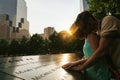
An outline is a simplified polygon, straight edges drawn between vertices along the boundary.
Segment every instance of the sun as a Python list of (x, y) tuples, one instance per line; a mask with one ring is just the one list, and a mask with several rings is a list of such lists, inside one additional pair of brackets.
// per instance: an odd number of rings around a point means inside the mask
[(71, 31), (69, 29), (67, 30), (66, 31), (71, 35), (72, 35)]

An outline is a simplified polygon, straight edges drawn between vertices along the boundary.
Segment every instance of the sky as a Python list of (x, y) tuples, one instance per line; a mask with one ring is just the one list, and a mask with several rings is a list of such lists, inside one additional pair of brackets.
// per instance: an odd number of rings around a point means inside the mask
[(44, 28), (49, 27), (54, 27), (54, 29), (58, 32), (62, 31), (63, 30), (69, 30), (70, 27), (75, 20), (77, 16), (80, 12), (80, 0), (25, 0), (27, 5), (27, 19), (29, 22), (29, 30), (31, 35), (35, 34), (36, 33), (40, 34), (44, 33)]

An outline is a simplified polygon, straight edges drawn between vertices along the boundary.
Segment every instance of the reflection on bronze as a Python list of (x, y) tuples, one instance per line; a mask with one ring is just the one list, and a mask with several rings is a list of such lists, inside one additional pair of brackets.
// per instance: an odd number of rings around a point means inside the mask
[(61, 68), (62, 65), (68, 62), (73, 61), (77, 59), (78, 59), (78, 55), (77, 57), (76, 54), (70, 53), (67, 53), (65, 54), (46, 55), (30, 56), (14, 57), (7, 57), (3, 58), (5, 57), (0, 58), (0, 79), (5, 80), (82, 80), (82, 78), (81, 73), (75, 72), (72, 73), (64, 70), (64, 69)]

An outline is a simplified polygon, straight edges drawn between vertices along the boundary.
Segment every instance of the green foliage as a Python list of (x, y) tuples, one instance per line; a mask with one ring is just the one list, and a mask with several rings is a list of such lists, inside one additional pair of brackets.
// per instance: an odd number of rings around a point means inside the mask
[(19, 40), (20, 44), (20, 48), (19, 46), (20, 52), (20, 54), (24, 54), (28, 53), (28, 40), (24, 35), (20, 41)]
[(59, 52), (63, 53), (70, 52), (74, 52), (78, 51), (78, 52), (82, 51), (83, 43), (85, 43), (81, 40), (79, 39), (74, 39), (73, 36), (69, 36), (71, 35), (67, 36), (69, 35), (65, 32), (63, 33), (55, 33), (49, 37), (50, 43), (50, 48), (52, 51), (52, 53), (59, 53)]
[(34, 34), (33, 37), (32, 35), (30, 39), (27, 39), (27, 38), (23, 36), (22, 39), (16, 40), (17, 39), (13, 39), (10, 43), (7, 43), (9, 42), (3, 39), (0, 40), (0, 54), (3, 55), (5, 54), (10, 55), (16, 56), (17, 55), (32, 55), (45, 54), (52, 53), (52, 54), (56, 53), (77, 52), (75, 51), (80, 52), (82, 51), (83, 44), (84, 42), (78, 39), (77, 39), (72, 38), (72, 36), (68, 36), (68, 34), (66, 33), (63, 34), (55, 32), (48, 38), (50, 39), (44, 39), (38, 34)]
[(102, 18), (110, 13), (112, 14), (110, 15), (118, 16), (116, 17), (120, 18), (120, 8), (119, 10), (120, 6), (120, 0), (90, 0), (88, 1), (89, 7), (89, 9), (93, 15), (94, 16), (98, 19), (102, 19)]
[(20, 44), (18, 40), (14, 39), (15, 40), (12, 40), (9, 46), (9, 55), (15, 55), (20, 53), (20, 49), (18, 48), (20, 48)]
[(40, 48), (43, 50), (39, 51), (44, 54), (45, 53), (51, 53), (50, 45), (50, 41), (47, 39), (45, 39), (43, 43), (43, 46)]
[(34, 54), (39, 53), (41, 50), (42, 45), (43, 47), (43, 38), (39, 35), (38, 34), (34, 34), (30, 39), (28, 42), (29, 51), (28, 49), (29, 52), (27, 53)]
[(61, 50), (62, 44), (61, 46), (62, 42), (61, 44), (62, 39), (61, 41), (61, 36), (57, 34), (59, 33), (55, 32), (49, 37), (50, 43), (50, 50), (55, 53), (62, 51)]
[(3, 54), (1, 55), (6, 54), (8, 53), (8, 41), (4, 40), (5, 39), (0, 39), (0, 54)]

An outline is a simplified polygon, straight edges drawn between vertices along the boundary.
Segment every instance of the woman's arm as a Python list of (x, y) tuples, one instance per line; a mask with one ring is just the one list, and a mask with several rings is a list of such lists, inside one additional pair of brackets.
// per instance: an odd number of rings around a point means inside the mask
[(89, 67), (95, 63), (99, 58), (105, 54), (107, 53), (104, 53), (108, 48), (109, 47), (112, 40), (108, 38), (101, 38), (99, 44), (99, 46), (96, 50), (91, 57), (89, 57), (87, 61), (82, 65), (80, 66), (79, 70), (83, 70)]
[(96, 33), (93, 33), (89, 34), (87, 38), (93, 51), (93, 52), (98, 48), (99, 44), (99, 38), (97, 34)]
[(82, 59), (72, 62), (68, 63), (63, 65), (62, 68), (67, 69), (69, 69), (75, 66), (83, 64), (86, 60), (87, 62), (87, 57), (86, 59)]
[[(93, 33), (89, 34), (87, 38), (90, 44), (93, 51), (93, 52), (98, 48), (99, 40), (99, 39), (96, 33)], [(73, 62), (70, 64), (65, 65), (66, 69), (69, 69), (70, 68), (74, 70), (79, 70), (79, 67), (84, 64), (88, 59), (86, 59), (88, 58), (84, 59)], [(79, 64), (80, 66), (78, 66)], [(72, 64), (72, 65), (71, 66), (71, 64)]]

